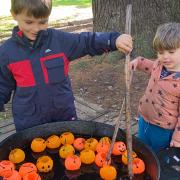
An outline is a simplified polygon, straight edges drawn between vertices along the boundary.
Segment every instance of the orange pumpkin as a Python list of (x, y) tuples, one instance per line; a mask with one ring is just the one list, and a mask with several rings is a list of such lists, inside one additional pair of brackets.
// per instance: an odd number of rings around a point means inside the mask
[(85, 143), (85, 139), (83, 138), (76, 138), (73, 143), (74, 148), (79, 151), (83, 150), (84, 148)]
[(38, 159), (36, 163), (37, 168), (39, 171), (40, 172), (45, 172), (46, 173), (52, 170), (53, 166), (53, 159), (52, 161), (51, 157), (47, 156), (43, 156), (39, 158)]
[(108, 137), (103, 137), (98, 141), (100, 142), (107, 143), (111, 144), (111, 139)]
[(126, 148), (126, 146), (124, 142), (118, 141), (119, 142), (115, 142), (113, 147), (112, 154), (115, 155), (121, 155), (125, 152)]
[(73, 146), (69, 144), (66, 144), (62, 146), (59, 151), (59, 155), (60, 157), (65, 159), (68, 155), (72, 155), (75, 154), (75, 150)]
[(60, 147), (61, 143), (61, 142), (60, 138), (56, 135), (53, 135), (49, 137), (48, 138), (46, 141), (46, 146), (51, 149), (55, 149)]
[(116, 169), (115, 168), (115, 167), (109, 165), (105, 165), (107, 166), (102, 166), (104, 167), (100, 168), (100, 175), (102, 179), (107, 180), (112, 180), (116, 179), (117, 173)]
[(81, 162), (80, 158), (76, 155), (69, 155), (65, 160), (65, 166), (67, 170), (71, 170), (72, 171), (80, 169), (81, 163)]
[(61, 133), (60, 140), (63, 145), (68, 144), (73, 144), (74, 140), (74, 135), (70, 132), (64, 132), (62, 135)]
[(98, 143), (96, 147), (96, 150), (98, 153), (101, 152), (107, 153), (110, 147), (110, 144), (108, 143), (106, 143), (102, 141)]
[(32, 151), (37, 153), (42, 152), (46, 149), (46, 141), (42, 138), (37, 138), (33, 139), (33, 141), (31, 143), (31, 147)]
[(93, 150), (89, 149), (85, 149), (81, 151), (80, 154), (80, 158), (82, 163), (87, 164), (92, 164), (94, 162), (95, 158), (95, 154)]
[(144, 160), (142, 160), (139, 158), (134, 158), (133, 161), (133, 173), (136, 174), (140, 174), (144, 172), (145, 170), (145, 165), (143, 161)]
[(14, 148), (16, 149), (11, 150), (9, 156), (9, 160), (14, 163), (20, 163), (24, 161), (25, 159), (25, 154), (23, 150), (18, 148)]
[(14, 170), (13, 171), (9, 171), (9, 173), (7, 173), (4, 177), (3, 175), (3, 180), (21, 180), (21, 177), (19, 173), (17, 172), (19, 171)]
[(35, 171), (27, 173), (24, 177), (23, 175), (23, 180), (41, 180), (41, 178), (39, 174), (36, 172)]
[(107, 154), (103, 152), (100, 152), (96, 154), (95, 159), (95, 164), (99, 167), (103, 167), (105, 165), (110, 165), (111, 161), (112, 160), (107, 161), (106, 158)]
[(37, 167), (32, 163), (29, 162), (22, 164), (19, 169), (19, 174), (22, 176), (20, 177), (24, 177), (27, 173), (33, 172), (37, 172)]
[[(123, 153), (122, 157), (122, 161), (126, 166), (128, 163), (127, 150)], [(138, 156), (137, 155), (133, 150), (132, 155), (133, 160), (134, 158)]]
[(84, 144), (85, 149), (89, 149), (95, 151), (96, 149), (96, 145), (97, 147), (98, 141), (94, 138), (90, 138), (85, 141), (85, 146)]
[(4, 176), (4, 173), (5, 175), (7, 170), (13, 171), (14, 169), (15, 171), (15, 166), (13, 162), (12, 164), (12, 162), (7, 160), (4, 160), (0, 162), (0, 176)]

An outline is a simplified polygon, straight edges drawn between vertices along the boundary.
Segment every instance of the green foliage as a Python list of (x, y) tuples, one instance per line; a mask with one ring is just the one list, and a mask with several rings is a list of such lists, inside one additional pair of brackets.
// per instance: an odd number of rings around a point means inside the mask
[(70, 5), (76, 5), (82, 7), (90, 6), (92, 1), (90, 0), (53, 0), (53, 6), (56, 6), (67, 5), (65, 6)]

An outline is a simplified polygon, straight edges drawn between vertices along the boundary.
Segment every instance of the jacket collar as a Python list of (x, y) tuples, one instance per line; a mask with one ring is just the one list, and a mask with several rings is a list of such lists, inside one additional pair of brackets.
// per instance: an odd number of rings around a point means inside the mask
[(18, 26), (17, 26), (15, 27), (14, 28), (12, 34), (12, 38), (16, 41), (23, 46), (29, 47), (30, 49), (34, 49), (39, 47), (43, 45), (43, 43), (47, 40), (48, 32), (47, 30), (43, 30), (39, 32), (37, 37), (34, 43), (32, 44), (31, 44), (29, 39), (25, 36), (21, 30), (20, 31)]

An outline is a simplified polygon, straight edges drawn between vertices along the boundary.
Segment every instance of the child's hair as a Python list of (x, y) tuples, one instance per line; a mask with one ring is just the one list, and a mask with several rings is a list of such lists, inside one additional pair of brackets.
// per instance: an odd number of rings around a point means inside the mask
[(155, 35), (153, 42), (153, 47), (155, 50), (155, 51), (170, 50), (180, 48), (180, 23), (167, 23), (159, 26)]
[(50, 15), (52, 7), (52, 0), (11, 0), (11, 12), (12, 12), (17, 15), (18, 14), (22, 14), (20, 13), (24, 12), (28, 15), (26, 16), (32, 16), (36, 18), (46, 18)]

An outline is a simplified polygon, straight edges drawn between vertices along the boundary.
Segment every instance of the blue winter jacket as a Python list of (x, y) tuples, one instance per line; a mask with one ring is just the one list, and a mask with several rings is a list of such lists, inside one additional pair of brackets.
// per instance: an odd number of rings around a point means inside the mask
[(74, 120), (77, 118), (74, 104), (74, 97), (72, 91), (71, 84), (68, 75), (68, 70), (69, 62), (86, 55), (99, 55), (107, 51), (111, 51), (116, 50), (115, 43), (116, 38), (119, 36), (119, 33), (98, 33), (86, 32), (78, 34), (68, 33), (53, 29), (49, 29), (39, 32), (38, 37), (32, 46), (29, 41), (17, 27), (15, 27), (11, 38), (6, 41), (0, 48), (0, 108), (2, 109), (4, 105), (10, 100), (13, 91), (12, 104), (12, 109), (15, 126), (17, 131), (21, 130), (41, 124), (55, 121)]

